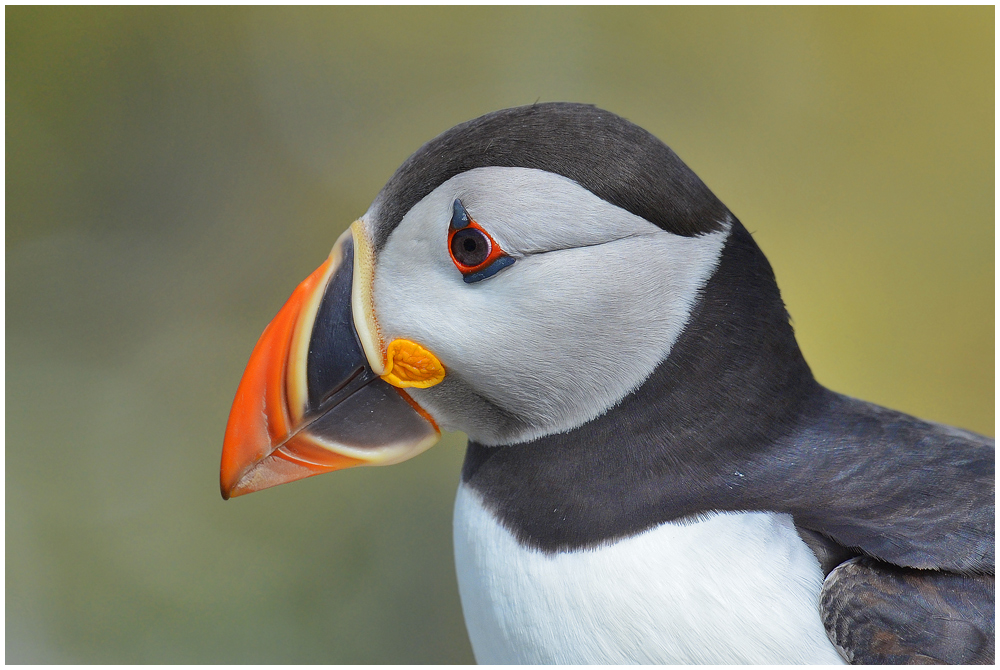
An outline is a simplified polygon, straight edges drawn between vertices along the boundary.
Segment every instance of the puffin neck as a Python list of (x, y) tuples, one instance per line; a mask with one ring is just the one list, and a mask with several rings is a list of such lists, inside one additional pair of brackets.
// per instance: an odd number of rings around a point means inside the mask
[(815, 381), (799, 349), (770, 266), (746, 229), (735, 218), (715, 274), (707, 281), (688, 324), (667, 357), (635, 392), (604, 414), (575, 429), (518, 444), (490, 448), (470, 441), (461, 479), (481, 496), (484, 503), (521, 543), (549, 552), (577, 549), (633, 535), (661, 523), (718, 509), (740, 509), (748, 476), (782, 438), (797, 432), (802, 415), (826, 392)]

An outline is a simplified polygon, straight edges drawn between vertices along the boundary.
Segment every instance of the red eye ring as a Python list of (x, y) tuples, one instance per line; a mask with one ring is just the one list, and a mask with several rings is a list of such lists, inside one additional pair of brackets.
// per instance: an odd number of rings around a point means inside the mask
[[(499, 245), (478, 223), (470, 219), (468, 225), (458, 230), (450, 229), (448, 237), (448, 250), (453, 262), (463, 275), (469, 275), (480, 271), (489, 266), (498, 259), (506, 255)], [(483, 260), (473, 265), (465, 264), (457, 258), (453, 244), (457, 235), (462, 234), (459, 241), (463, 239), (473, 240), (467, 231), (475, 231), (481, 234), (488, 250), (487, 254)], [(459, 255), (465, 257), (460, 248)], [(469, 253), (475, 253), (474, 249), (469, 249)]]

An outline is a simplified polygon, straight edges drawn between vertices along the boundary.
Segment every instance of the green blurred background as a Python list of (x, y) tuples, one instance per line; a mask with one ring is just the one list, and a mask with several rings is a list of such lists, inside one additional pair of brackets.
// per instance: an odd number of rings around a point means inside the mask
[(994, 8), (790, 9), (671, 8), (111, 9), (11, 7), (6, 9), (6, 662), (471, 662), (452, 566), (450, 524), (464, 441), (458, 434), (407, 464), (326, 475), (224, 503), (217, 490), (219, 452), (230, 403), (253, 343), (297, 283), (322, 261), (339, 233), (362, 212), (394, 169), (423, 142), (459, 122), (499, 108), (555, 99), (595, 103), (645, 127), (673, 147), (749, 228), (773, 263), (807, 359), (820, 380), (835, 390), (991, 435), (994, 425)]

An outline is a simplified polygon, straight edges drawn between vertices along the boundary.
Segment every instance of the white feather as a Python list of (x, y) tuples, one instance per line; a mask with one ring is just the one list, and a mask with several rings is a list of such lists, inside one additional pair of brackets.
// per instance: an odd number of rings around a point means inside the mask
[(464, 485), (459, 488), (455, 509), (454, 536), (458, 580), (466, 624), (477, 661), (489, 664), (536, 663), (806, 663), (839, 664), (844, 662), (828, 639), (819, 617), (818, 598), (823, 578), (817, 560), (797, 534), (789, 515), (769, 513), (718, 513), (698, 521), (664, 524), (638, 535), (591, 549), (548, 555), (521, 545), (482, 505), (477, 494)]
[[(448, 373), (440, 387), (410, 390), (414, 398), (446, 429), (460, 429), (482, 444), (515, 443), (574, 428), (606, 411), (641, 384), (667, 355), (687, 321), (700, 289), (716, 267), (728, 230), (694, 237), (676, 236), (604, 200), (565, 177), (534, 169), (489, 167), (470, 170), (445, 182), (411, 209), (391, 235), (377, 258), (373, 291), (376, 316), (384, 339), (404, 338), (420, 342), (443, 362)], [(461, 198), (472, 216), (517, 262), (485, 281), (466, 285), (449, 256), (446, 239), (454, 199)], [(515, 419), (509, 427), (498, 426), (476, 402), (482, 399)], [(458, 380), (476, 396), (458, 399), (448, 391)]]

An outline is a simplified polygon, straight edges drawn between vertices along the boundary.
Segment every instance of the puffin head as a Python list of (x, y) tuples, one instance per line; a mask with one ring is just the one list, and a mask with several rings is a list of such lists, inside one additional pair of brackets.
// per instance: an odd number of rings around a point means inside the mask
[(669, 355), (717, 264), (736, 219), (669, 147), (629, 121), (589, 105), (552, 103), (502, 110), (457, 126), (424, 145), (397, 170), (368, 209), (337, 241), (328, 259), (297, 288), (258, 341), (240, 384), (226, 430), (221, 469), (222, 497), (236, 496), (319, 473), (357, 465), (384, 465), (406, 460), (433, 445), (442, 430), (460, 430), (485, 446), (520, 443), (576, 428), (609, 410), (638, 388)]

